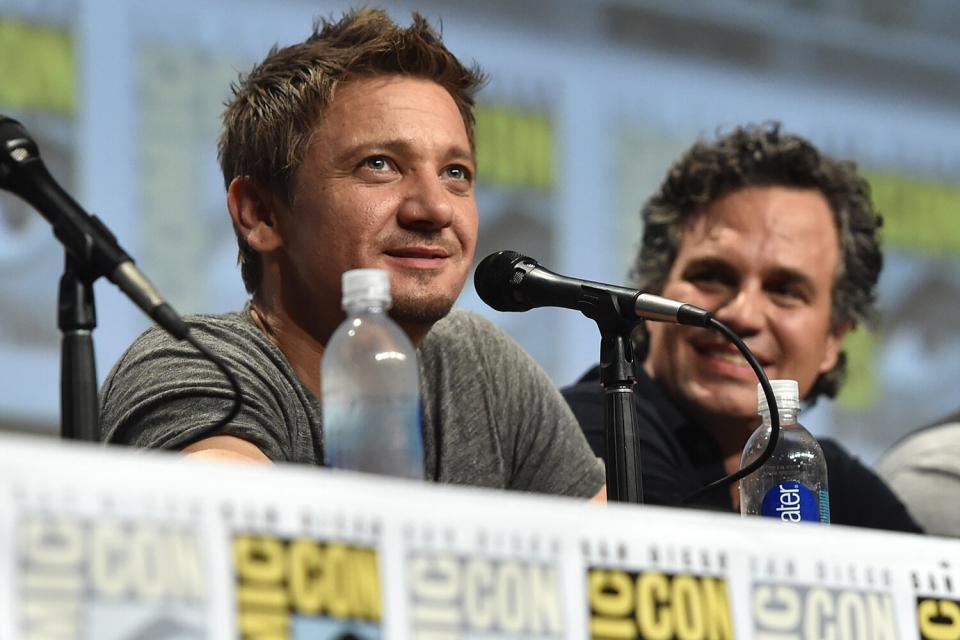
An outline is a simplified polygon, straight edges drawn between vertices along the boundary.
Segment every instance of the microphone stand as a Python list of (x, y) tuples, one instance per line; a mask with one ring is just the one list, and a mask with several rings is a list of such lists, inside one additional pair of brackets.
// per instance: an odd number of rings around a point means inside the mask
[(635, 378), (633, 374), (633, 350), (629, 335), (617, 334), (609, 335), (601, 331), (601, 384), (604, 389), (604, 412), (607, 489), (608, 499), (612, 501), (638, 504), (643, 502), (640, 453), (634, 392)]
[(600, 356), (601, 384), (604, 389), (605, 460), (608, 501), (639, 504), (643, 502), (640, 451), (636, 407), (633, 390), (635, 384), (633, 344), (630, 335), (638, 320), (634, 321), (626, 320), (615, 295), (607, 294), (594, 299), (591, 304), (581, 306), (581, 312), (596, 321), (601, 334)]
[(201, 432), (202, 437), (216, 433), (237, 415), (241, 407), (241, 390), (237, 378), (215, 353), (191, 336), (189, 327), (160, 295), (120, 246), (112, 232), (95, 216), (91, 216), (58, 185), (42, 162), (37, 145), (19, 122), (0, 114), (0, 189), (9, 190), (29, 203), (53, 225), (54, 235), (63, 245), (66, 253), (64, 274), (61, 280), (58, 304), (58, 325), (63, 333), (61, 356), (61, 434), (64, 439), (99, 441), (99, 424), (95, 361), (91, 331), (97, 326), (92, 283), (101, 276), (105, 276), (116, 285), (139, 307), (178, 340), (186, 340), (223, 372), (234, 392), (234, 400), (228, 415)]
[(82, 265), (70, 251), (66, 249), (64, 271), (59, 284), (58, 311), (58, 326), (62, 333), (61, 352), (61, 437), (65, 439), (96, 442), (100, 440), (96, 369), (92, 331), (96, 326), (96, 312), (92, 285), (96, 277), (87, 265)]

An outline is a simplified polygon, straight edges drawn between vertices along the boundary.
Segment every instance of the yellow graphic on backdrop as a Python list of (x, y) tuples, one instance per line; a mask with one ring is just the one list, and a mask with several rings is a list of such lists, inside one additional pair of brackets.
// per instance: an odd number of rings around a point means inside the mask
[(874, 202), (885, 219), (882, 231), (885, 248), (906, 249), (929, 255), (960, 255), (960, 231), (955, 223), (960, 212), (960, 184), (926, 178), (879, 172), (868, 175)]
[(44, 110), (65, 115), (72, 114), (76, 105), (76, 89), (74, 43), (70, 33), (61, 28), (0, 19), (0, 81), (0, 104), (7, 108)]
[(478, 171), (481, 182), (508, 188), (525, 188), (547, 191), (552, 189), (555, 182), (554, 167), (555, 133), (549, 112), (543, 109), (525, 109), (504, 105), (486, 105), (478, 105), (475, 111), (476, 121), (475, 133)]
[(717, 577), (647, 572), (638, 573), (612, 569), (590, 569), (587, 578), (591, 638), (621, 640), (640, 638), (651, 640), (724, 640), (733, 638), (732, 621), (726, 579)]
[(292, 615), (323, 616), (336, 619), (380, 622), (382, 612), (377, 555), (375, 549), (338, 543), (329, 543), (308, 539), (285, 540), (262, 536), (241, 536), (234, 539), (234, 565), (237, 582), (236, 592), (239, 630), (244, 639), (268, 640), (290, 638)]
[(960, 640), (960, 602), (943, 598), (917, 598), (917, 622), (921, 640)]

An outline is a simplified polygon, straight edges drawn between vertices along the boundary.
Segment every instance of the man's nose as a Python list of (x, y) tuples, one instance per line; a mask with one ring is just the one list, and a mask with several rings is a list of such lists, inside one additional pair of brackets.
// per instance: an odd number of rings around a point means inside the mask
[(746, 337), (758, 333), (762, 328), (764, 321), (764, 313), (765, 297), (761, 286), (752, 284), (745, 284), (733, 292), (731, 296), (724, 300), (714, 313), (715, 317), (729, 327), (741, 337)]
[(445, 186), (439, 176), (428, 173), (409, 175), (407, 189), (398, 214), (400, 225), (406, 227), (428, 229), (437, 229), (449, 226), (453, 220), (454, 212), (454, 206), (451, 200), (453, 196)]

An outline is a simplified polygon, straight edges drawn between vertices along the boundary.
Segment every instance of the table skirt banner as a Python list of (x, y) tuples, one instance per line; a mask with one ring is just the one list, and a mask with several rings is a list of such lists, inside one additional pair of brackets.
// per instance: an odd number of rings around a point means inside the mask
[(791, 524), (719, 514), (652, 507), (590, 504), (575, 500), (499, 491), (432, 485), (289, 465), (264, 466), (186, 461), (173, 454), (7, 437), (0, 438), (0, 638), (13, 640), (360, 639), (645, 639), (726, 640), (731, 638), (794, 639), (960, 639), (960, 541), (813, 524)]

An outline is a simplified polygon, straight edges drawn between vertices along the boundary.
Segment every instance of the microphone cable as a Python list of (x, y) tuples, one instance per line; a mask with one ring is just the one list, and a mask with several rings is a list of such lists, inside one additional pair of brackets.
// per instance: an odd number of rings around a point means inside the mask
[(217, 422), (202, 430), (194, 440), (202, 439), (219, 431), (239, 414), (242, 403), (242, 393), (236, 376), (217, 355), (195, 338), (181, 318), (163, 298), (120, 246), (114, 234), (96, 217), (86, 212), (53, 178), (42, 161), (37, 144), (19, 122), (0, 113), (0, 188), (16, 194), (32, 205), (54, 227), (54, 234), (77, 263), (90, 271), (90, 283), (104, 275), (115, 284), (143, 311), (175, 338), (186, 340), (220, 370), (226, 377), (233, 391), (233, 403), (228, 413)]
[(753, 462), (733, 473), (727, 475), (700, 488), (680, 501), (679, 506), (687, 506), (695, 500), (716, 489), (728, 486), (759, 469), (773, 454), (780, 435), (780, 418), (775, 396), (771, 385), (762, 367), (749, 349), (735, 332), (718, 320), (711, 316), (705, 325), (721, 334), (733, 343), (747, 361), (755, 373), (763, 391), (770, 409), (771, 429), (769, 440), (765, 449)]
[[(242, 407), (242, 392), (239, 381), (236, 375), (217, 354), (201, 342), (193, 332), (188, 329), (181, 334), (172, 337), (186, 341), (219, 370), (227, 380), (231, 388), (232, 402), (229, 411), (217, 421), (203, 428), (196, 434), (191, 435), (188, 440), (181, 437), (173, 441), (172, 449), (179, 450), (187, 445), (216, 435), (238, 415)], [(111, 439), (104, 437), (103, 444), (111, 444)]]
[[(183, 338), (188, 342), (219, 369), (227, 379), (233, 391), (233, 401), (230, 409), (226, 415), (216, 422), (201, 430), (199, 434), (191, 437), (192, 443), (215, 435), (233, 420), (240, 412), (242, 405), (242, 391), (236, 374), (227, 366), (221, 358), (199, 340), (192, 332), (188, 332)], [(179, 444), (177, 450), (183, 447)]]

